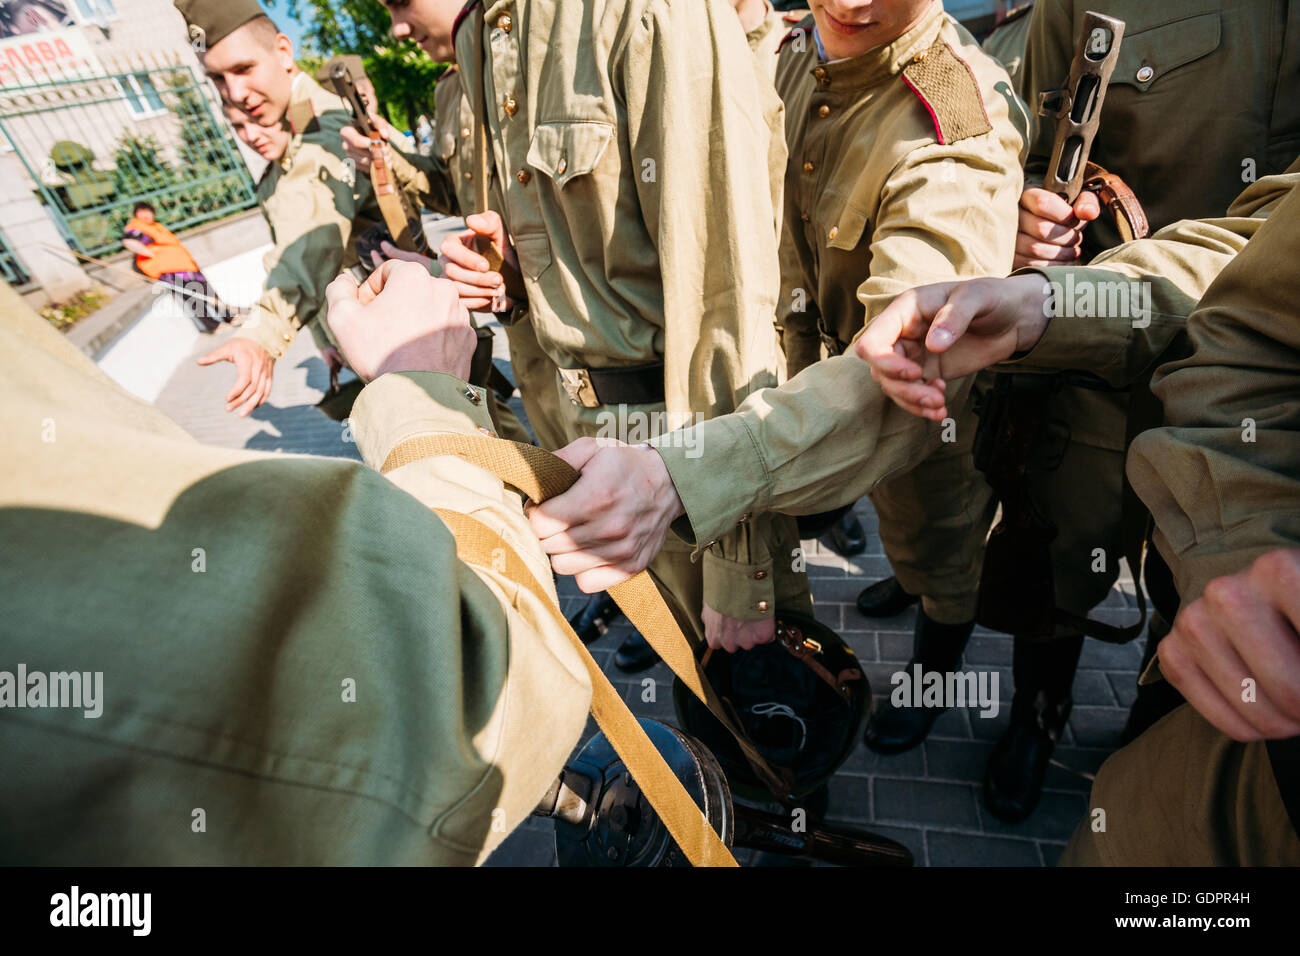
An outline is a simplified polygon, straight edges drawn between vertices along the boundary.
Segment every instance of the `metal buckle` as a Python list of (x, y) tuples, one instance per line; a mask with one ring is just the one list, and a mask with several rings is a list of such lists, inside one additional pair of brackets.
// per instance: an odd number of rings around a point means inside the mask
[(805, 657), (811, 654), (821, 654), (823, 649), (821, 643), (804, 635), (799, 627), (778, 620), (777, 629), (778, 639), (787, 650), (798, 657)]
[(595, 408), (601, 405), (597, 398), (587, 369), (567, 369), (559, 368), (558, 371), (564, 388), (571, 402), (576, 405), (589, 408)]

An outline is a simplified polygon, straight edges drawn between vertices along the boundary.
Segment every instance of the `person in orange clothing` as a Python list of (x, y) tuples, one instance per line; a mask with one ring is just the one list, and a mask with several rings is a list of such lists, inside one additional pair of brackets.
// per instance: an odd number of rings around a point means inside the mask
[(221, 321), (229, 322), (239, 314), (238, 310), (222, 303), (190, 253), (175, 235), (156, 221), (154, 206), (142, 200), (133, 207), (133, 216), (124, 229), (122, 244), (127, 250), (136, 254), (135, 267), (146, 276), (173, 287), (186, 313), (195, 323), (201, 332), (210, 333), (219, 327)]

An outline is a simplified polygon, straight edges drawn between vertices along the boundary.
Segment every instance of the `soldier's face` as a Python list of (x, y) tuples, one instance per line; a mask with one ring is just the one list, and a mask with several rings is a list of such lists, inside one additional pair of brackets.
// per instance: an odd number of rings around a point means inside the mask
[(293, 80), (296, 69), (291, 41), (281, 33), (271, 38), (252, 25), (245, 25), (220, 41), (202, 55), (205, 71), (214, 82), (223, 100), (241, 110), (258, 123), (268, 126), (279, 125), (285, 116), (291, 97)]
[(292, 134), (281, 125), (270, 127), (262, 125), (242, 110), (228, 105), (226, 109), (226, 115), (239, 139), (269, 162), (278, 161), (285, 154)]
[(923, 16), (936, 0), (810, 0), (810, 9), (814, 16), (820, 38), (829, 59), (841, 59), (860, 55), (896, 40)]
[(453, 62), (456, 57), (452, 40), (453, 26), (464, 4), (462, 0), (382, 0), (392, 19), (392, 33), (399, 39), (412, 39), (432, 59), (439, 62)]

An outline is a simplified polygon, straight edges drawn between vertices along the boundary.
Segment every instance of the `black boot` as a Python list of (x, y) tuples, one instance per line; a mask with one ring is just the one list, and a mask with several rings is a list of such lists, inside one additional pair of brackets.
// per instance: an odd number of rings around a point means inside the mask
[(627, 673), (637, 673), (648, 669), (660, 660), (659, 656), (639, 632), (634, 631), (617, 650), (614, 657), (615, 666), (621, 671)]
[(600, 592), (591, 596), (583, 609), (568, 621), (584, 645), (589, 645), (606, 633), (610, 625), (618, 621), (623, 614), (614, 599), (606, 592)]
[[(902, 753), (921, 743), (944, 708), (932, 707), (895, 706), (886, 696), (875, 708), (866, 728), (864, 741), (871, 750), (884, 754)], [(922, 610), (918, 615), (914, 636), (914, 652), (906, 672), (913, 674), (915, 665), (919, 664), (924, 672), (952, 673), (959, 666), (962, 653), (975, 623), (945, 624), (933, 621)]]
[(859, 611), (864, 615), (871, 617), (893, 617), (918, 601), (920, 597), (908, 593), (901, 586), (896, 577), (891, 577), (876, 582), (863, 590), (858, 596), (856, 602)]
[(995, 747), (989, 759), (984, 784), (985, 805), (993, 815), (1004, 822), (1015, 823), (1025, 820), (1037, 806), (1053, 750), (1064, 728), (1072, 706), (1070, 690), (1083, 640), (1082, 636), (1072, 636), (1043, 643), (1016, 638), (1014, 672), (1016, 686), (1010, 725)]
[(861, 554), (866, 550), (866, 537), (865, 532), (857, 516), (852, 510), (848, 510), (835, 522), (821, 540), (836, 553), (845, 557)]

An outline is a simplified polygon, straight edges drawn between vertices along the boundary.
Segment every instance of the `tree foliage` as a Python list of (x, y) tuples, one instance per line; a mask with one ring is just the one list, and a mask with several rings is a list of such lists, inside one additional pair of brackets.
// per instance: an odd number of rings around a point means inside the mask
[(389, 14), (379, 0), (267, 0), (273, 9), (282, 7), (287, 13), (305, 24), (304, 37), (307, 50), (297, 51), (301, 62), (309, 63), (337, 54), (351, 53), (361, 56), (388, 119), (400, 128), (412, 128), (419, 113), (433, 114), (434, 86), (448, 64), (432, 62), (417, 45), (408, 40), (398, 41), (392, 35)]

